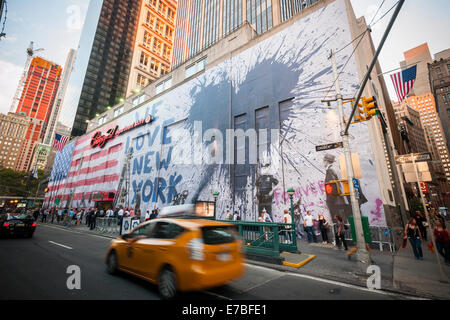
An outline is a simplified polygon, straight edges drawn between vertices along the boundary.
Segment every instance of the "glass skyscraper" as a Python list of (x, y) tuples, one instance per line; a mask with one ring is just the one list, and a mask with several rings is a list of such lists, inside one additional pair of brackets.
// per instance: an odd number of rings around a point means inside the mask
[(246, 21), (250, 24), (258, 34), (262, 34), (274, 26), (287, 20), (308, 6), (319, 0), (178, 0), (178, 13), (175, 34), (174, 51), (172, 61), (172, 66), (177, 67), (240, 27)]

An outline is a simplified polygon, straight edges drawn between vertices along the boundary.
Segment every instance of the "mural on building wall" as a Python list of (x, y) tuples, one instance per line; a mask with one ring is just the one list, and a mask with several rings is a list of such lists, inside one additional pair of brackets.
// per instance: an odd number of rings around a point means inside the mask
[[(308, 210), (316, 214), (322, 212), (327, 218), (337, 213), (347, 218), (351, 211), (349, 199), (327, 197), (324, 186), (327, 180), (341, 178), (337, 160), (343, 149), (316, 152), (315, 146), (340, 141), (338, 116), (336, 106), (329, 107), (321, 102), (334, 80), (329, 55), (329, 50), (341, 48), (351, 41), (344, 0), (338, 0), (316, 11), (249, 48), (213, 67), (192, 80), (183, 84), (99, 129), (102, 135), (107, 136), (107, 131), (117, 127), (119, 131), (137, 123), (141, 124), (107, 140), (103, 148), (89, 145), (96, 131), (77, 140), (69, 175), (59, 193), (67, 195), (73, 193), (71, 206), (93, 206), (92, 193), (122, 190), (126, 197), (122, 198), (125, 206), (139, 206), (141, 211), (169, 205), (213, 200), (212, 192), (220, 192), (217, 204), (218, 219), (225, 219), (225, 210), (238, 211), (243, 220), (255, 221), (264, 208), (273, 221), (282, 222), (283, 209), (290, 208), (290, 200), (286, 190), (292, 187), (295, 191), (293, 199), (295, 209), (303, 214)], [(361, 212), (375, 225), (385, 225), (384, 213), (366, 124), (359, 124), (350, 128), (350, 145), (358, 149), (363, 177), (360, 182), (364, 196), (360, 201)], [(353, 57), (340, 78), (343, 95), (353, 95), (360, 85)], [(229, 128), (247, 133), (247, 143), (237, 143), (240, 138), (226, 136)], [(338, 54), (337, 58), (340, 69), (353, 50), (349, 46)], [(250, 129), (256, 129), (257, 152), (250, 152)], [(243, 163), (235, 164), (241, 153), (245, 154)], [(140, 123), (150, 115), (152, 122)], [(257, 153), (256, 162), (252, 162), (253, 153)], [(265, 129), (269, 132), (264, 136), (259, 133)], [(69, 205), (67, 197), (61, 205)]]

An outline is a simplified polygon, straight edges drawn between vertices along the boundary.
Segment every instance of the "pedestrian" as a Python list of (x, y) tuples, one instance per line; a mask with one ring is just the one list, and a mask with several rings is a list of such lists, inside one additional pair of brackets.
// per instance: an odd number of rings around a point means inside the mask
[(341, 216), (337, 216), (337, 215), (333, 218), (335, 218), (336, 224), (336, 240), (339, 250), (341, 247), (341, 241), (346, 251), (348, 250), (348, 249), (345, 237), (345, 231), (346, 229)]
[(133, 208), (131, 208), (129, 214), (130, 217), (134, 217), (135, 216), (135, 212)]
[(226, 213), (226, 220), (233, 220), (233, 216), (230, 211), (231, 210), (227, 210)]
[(124, 214), (125, 217), (129, 217), (130, 215), (130, 213), (129, 208), (126, 208)]
[(311, 211), (307, 211), (307, 215), (304, 218), (304, 224), (307, 235), (308, 241), (310, 244), (313, 240), (315, 244), (316, 242), (317, 244), (317, 239), (314, 228), (314, 224), (315, 220), (311, 214)]
[(148, 210), (146, 210), (145, 221), (149, 221), (150, 219), (150, 211)]
[(426, 241), (427, 241), (427, 234), (426, 227), (428, 226), (427, 223), (426, 218), (424, 218), (424, 217), (420, 211), (416, 211), (414, 218), (419, 229), (422, 235), (423, 240)]
[(57, 221), (58, 225), (60, 223), (62, 219), (62, 215), (63, 213), (62, 209), (59, 209), (57, 212)]
[(108, 218), (112, 218), (114, 214), (113, 210), (110, 208), (106, 211), (106, 217)]
[(264, 222), (264, 212), (261, 212), (257, 220), (257, 222)]
[(47, 217), (49, 213), (50, 212), (46, 209), (44, 210), (43, 211), (43, 222), (47, 223), (45, 222), (47, 222)]
[(37, 221), (39, 214), (39, 208), (36, 208), (33, 213), (34, 220)]
[(239, 211), (234, 211), (234, 213), (232, 219), (233, 221), (237, 221), (241, 220), (239, 215), (238, 212)]
[(318, 215), (318, 223), (319, 229), (321, 233), (322, 239), (322, 244), (327, 244), (328, 242), (328, 230), (329, 224), (327, 220), (323, 215), (324, 214), (320, 213)]
[(74, 209), (71, 208), (69, 211), (69, 214), (67, 219), (66, 222), (65, 226), (67, 227), (71, 227), (70, 226), (72, 222), (72, 220), (75, 220), (76, 218), (76, 214), (74, 210)]
[(450, 234), (445, 225), (442, 221), (438, 219), (435, 226), (434, 231), (435, 241), (438, 252), (444, 257), (445, 261), (446, 264), (450, 264)]
[(413, 254), (414, 254), (416, 260), (423, 260), (423, 254), (421, 245), (423, 237), (419, 226), (415, 218), (412, 218), (409, 222), (405, 227), (404, 234), (405, 232), (404, 239), (408, 238), (410, 242), (413, 250)]
[(152, 212), (150, 216), (150, 220), (157, 219), (158, 215), (158, 212), (155, 208), (153, 211), (152, 209)]
[(123, 221), (124, 211), (122, 206), (120, 206), (120, 210), (118, 212), (118, 224), (120, 227), (120, 235), (122, 232), (122, 227)]
[(93, 212), (92, 216), (91, 217), (91, 223), (90, 230), (94, 230), (96, 227), (96, 221), (97, 217), (101, 216), (100, 215), (100, 211), (97, 209), (96, 208)]
[(289, 225), (284, 226), (284, 233), (286, 238), (285, 243), (290, 243), (293, 241), (291, 237), (291, 229), (292, 219), (291, 214), (290, 214), (288, 209), (286, 209), (284, 210), (283, 223), (287, 224)]

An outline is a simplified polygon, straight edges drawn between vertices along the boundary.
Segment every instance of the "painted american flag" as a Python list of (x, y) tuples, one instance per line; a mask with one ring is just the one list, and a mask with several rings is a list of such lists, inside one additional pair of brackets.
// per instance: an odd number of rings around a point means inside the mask
[[(55, 175), (57, 171), (56, 166), (67, 168), (67, 173), (63, 169), (63, 174), (59, 176), (60, 180), (53, 184), (49, 184), (49, 192), (51, 199), (50, 203), (53, 203), (56, 197), (61, 199), (61, 206), (65, 207), (70, 205), (75, 208), (81, 208), (92, 207), (95, 203), (91, 200), (94, 194), (102, 192), (107, 193), (116, 191), (120, 176), (121, 168), (119, 165), (120, 156), (120, 152), (123, 148), (123, 144), (122, 139), (117, 138), (106, 144), (104, 148), (92, 148), (90, 143), (95, 132), (81, 137), (72, 143), (73, 147), (69, 162), (67, 167), (67, 160), (61, 158), (61, 164), (57, 164), (56, 159), (54, 167)], [(101, 129), (105, 133), (110, 127), (114, 127), (116, 123), (112, 123)], [(67, 149), (68, 145), (63, 151)]]
[(63, 136), (59, 134), (55, 134), (55, 138), (53, 144), (53, 148), (56, 150), (61, 152), (69, 139), (69, 137)]
[(417, 71), (417, 65), (416, 65), (397, 73), (391, 74), (391, 76), (397, 96), (400, 102), (404, 100), (407, 96), (412, 88), (416, 79)]

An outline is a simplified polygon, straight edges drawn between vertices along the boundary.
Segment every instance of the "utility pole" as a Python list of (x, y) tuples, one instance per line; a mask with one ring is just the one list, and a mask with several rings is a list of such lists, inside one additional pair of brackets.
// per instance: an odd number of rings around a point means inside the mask
[(357, 249), (356, 256), (362, 270), (365, 274), (368, 265), (371, 263), (370, 255), (366, 248), (360, 209), (358, 200), (356, 196), (356, 190), (353, 183), (354, 175), (349, 142), (349, 134), (343, 129), (346, 127), (345, 116), (343, 108), (343, 99), (340, 88), (339, 79), (339, 75), (337, 70), (336, 59), (332, 50), (330, 57), (332, 64), (335, 78), (336, 94), (336, 101), (338, 102), (338, 106), (341, 135), (343, 143), (347, 172), (347, 176), (350, 193), (350, 197), (355, 228), (356, 235)]

